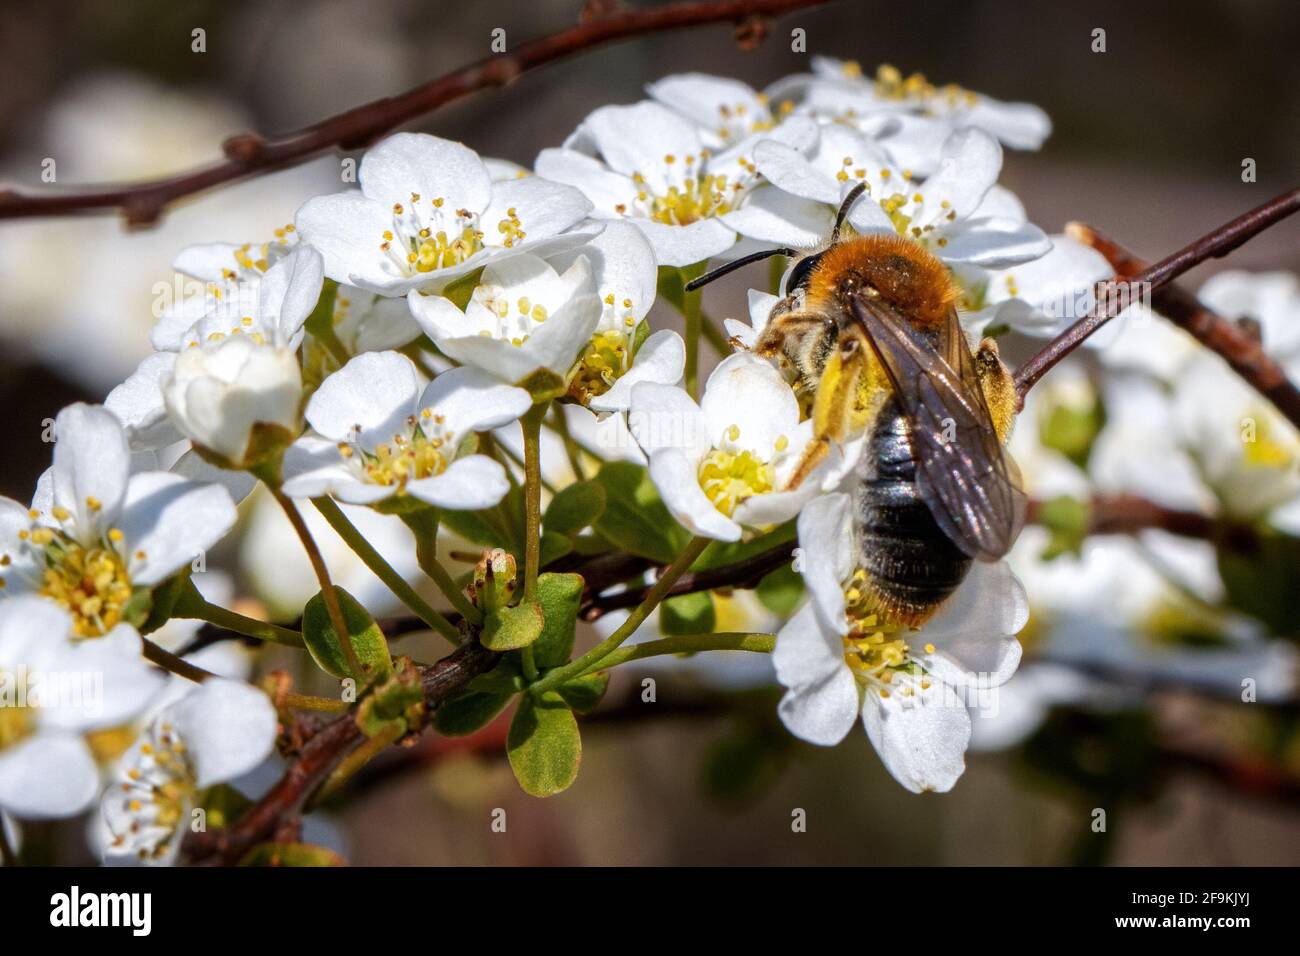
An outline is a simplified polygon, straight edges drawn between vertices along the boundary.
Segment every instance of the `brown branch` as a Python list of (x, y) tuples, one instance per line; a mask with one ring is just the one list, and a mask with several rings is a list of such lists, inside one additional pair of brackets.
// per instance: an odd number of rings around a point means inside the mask
[(526, 71), (609, 42), (648, 34), (722, 22), (735, 23), (740, 42), (748, 42), (756, 35), (753, 24), (803, 8), (825, 4), (830, 0), (718, 0), (714, 2), (679, 2), (642, 10), (602, 15), (599, 6), (588, 5), (578, 26), (522, 44), (511, 53), (493, 55), (400, 94), (359, 106), (282, 137), (265, 137), (252, 131), (231, 136), (222, 144), (226, 159), (209, 166), (154, 180), (124, 185), (110, 185), (81, 191), (28, 193), (13, 189), (0, 189), (0, 219), (120, 210), (131, 227), (153, 225), (169, 205), (181, 199), (227, 183), (297, 165), (326, 152), (359, 149), (401, 125), (480, 90), (508, 84)]
[[(1164, 506), (1145, 498), (1130, 494), (1094, 495), (1088, 502), (1088, 535), (1119, 534), (1136, 534), (1145, 530), (1162, 530), (1179, 536), (1212, 541), (1238, 553), (1252, 554), (1258, 548), (1259, 538), (1256, 529), (1248, 523)], [(1046, 502), (1034, 499), (1029, 505), (1026, 520), (1031, 523), (1040, 523)]]
[(1300, 209), (1300, 187), (1285, 193), (1238, 217), (1156, 263), (1130, 274), (1096, 284), (1094, 306), (1086, 316), (1064, 331), (1016, 371), (1015, 378), (1018, 400), (1022, 405), (1025, 396), (1041, 377), (1107, 322), (1145, 294), (1154, 293), (1191, 268), (1208, 259), (1224, 256), (1254, 236)]
[[(352, 714), (337, 718), (315, 729), (280, 780), (231, 827), (209, 832), (187, 834), (183, 853), (191, 863), (234, 865), (257, 843), (272, 838), (284, 820), (293, 818), (338, 763), (366, 739)], [(473, 678), (494, 666), (499, 656), (474, 642), (468, 642), (446, 658), (420, 671), (426, 709), (431, 713)]]
[[(1300, 429), (1300, 392), (1279, 364), (1268, 355), (1261, 340), (1249, 329), (1204, 307), (1190, 291), (1171, 283), (1153, 294), (1152, 303), (1155, 310), (1225, 359), (1233, 370), (1263, 396), (1271, 401), (1285, 417)], [(1120, 278), (1134, 278), (1147, 269), (1147, 264), (1113, 240), (1088, 225), (1072, 223), (1067, 226), (1067, 234), (1099, 251), (1110, 263)]]

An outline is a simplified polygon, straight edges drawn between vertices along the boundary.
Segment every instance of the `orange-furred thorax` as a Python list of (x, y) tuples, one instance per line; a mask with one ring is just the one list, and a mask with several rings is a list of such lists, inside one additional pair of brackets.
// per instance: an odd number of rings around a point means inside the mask
[(809, 307), (815, 310), (843, 309), (848, 307), (847, 297), (866, 287), (871, 287), (919, 328), (935, 328), (942, 323), (960, 294), (946, 266), (918, 243), (897, 235), (880, 234), (856, 236), (839, 241), (822, 254), (811, 274), (808, 286)]

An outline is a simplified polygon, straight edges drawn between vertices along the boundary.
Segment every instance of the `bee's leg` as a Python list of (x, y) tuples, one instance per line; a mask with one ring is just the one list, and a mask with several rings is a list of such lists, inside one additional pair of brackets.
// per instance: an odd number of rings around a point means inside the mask
[(765, 357), (774, 357), (782, 353), (786, 340), (791, 337), (799, 338), (814, 330), (821, 328), (826, 324), (826, 318), (816, 313), (789, 311), (774, 315), (760, 334), (755, 344), (754, 351)]
[(839, 346), (827, 357), (818, 387), (812, 415), (814, 439), (808, 446), (794, 473), (786, 484), (786, 490), (796, 489), (827, 456), (832, 442), (841, 442), (848, 436), (855, 413), (859, 392), (859, 382), (864, 368), (865, 350), (857, 336), (847, 335), (842, 337)]
[(994, 427), (1000, 441), (1005, 442), (1009, 439), (1016, 412), (1017, 399), (1013, 376), (1001, 360), (996, 340), (986, 337), (981, 342), (974, 356), (976, 375), (988, 406)]

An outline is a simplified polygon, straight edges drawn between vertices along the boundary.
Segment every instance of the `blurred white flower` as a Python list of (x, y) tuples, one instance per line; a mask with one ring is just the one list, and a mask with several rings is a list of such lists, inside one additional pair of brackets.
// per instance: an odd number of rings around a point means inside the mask
[(736, 353), (719, 364), (709, 378), (699, 406), (681, 388), (642, 382), (633, 389), (628, 426), (649, 458), (649, 474), (672, 516), (692, 533), (726, 541), (739, 541), (745, 528), (764, 528), (791, 519), (820, 488), (826, 463), (796, 490), (784, 490), (812, 439), (811, 421), (799, 422), (799, 405), (791, 388), (770, 364), (748, 353)]
[(41, 477), (30, 510), (9, 499), (0, 497), (0, 599), (33, 592), (58, 604), (72, 614), (74, 633), (86, 638), (108, 633), (120, 622), (148, 611), (148, 602), (140, 603), (140, 593), (161, 583), (222, 539), (235, 523), (237, 513), (228, 493), (220, 486), (190, 481), (179, 475), (162, 472), (130, 473), (130, 457), (122, 427), (115, 417), (102, 407), (76, 404), (62, 410), (57, 417), (53, 467)]
[(501, 383), (477, 369), (459, 368), (443, 372), (424, 388), (412, 360), (394, 351), (359, 355), (324, 381), (309, 402), (305, 416), (316, 432), (299, 439), (286, 455), (284, 492), (292, 497), (313, 497), (329, 494), (351, 504), (376, 504), (389, 498), (407, 496), (443, 508), (475, 510), (496, 505), (510, 488), (502, 465), (485, 455), (462, 453), (463, 443), (476, 432), (496, 428), (521, 416), (533, 403), (527, 391)]
[(874, 78), (865, 78), (859, 63), (815, 55), (811, 61), (812, 73), (787, 77), (767, 90), (770, 100), (792, 100), (798, 110), (828, 122), (860, 123), (886, 111), (909, 114), (941, 124), (949, 131), (967, 127), (979, 128), (1013, 149), (1038, 149), (1051, 131), (1051, 120), (1041, 108), (1027, 103), (1008, 103), (950, 84), (937, 87), (917, 72), (905, 77), (897, 68), (881, 64)]
[(190, 829), (191, 814), (200, 790), (237, 778), (260, 764), (272, 751), (278, 727), (278, 717), (267, 695), (243, 682), (213, 677), (161, 711), (120, 763), (115, 781), (104, 794), (103, 811), (109, 829), (114, 835), (109, 854), (131, 854), (146, 863), (167, 864), (175, 860), (183, 834)]
[(19, 817), (39, 819), (70, 816), (86, 808), (99, 791), (100, 782), (94, 754), (84, 738), (88, 732), (121, 725), (141, 712), (163, 685), (162, 676), (144, 661), (140, 636), (129, 624), (117, 624), (96, 640), (75, 640), (73, 616), (53, 603), (32, 595), (0, 602), (0, 809)]
[(1022, 650), (1015, 636), (1029, 619), (1025, 592), (1006, 563), (974, 563), (965, 580), (930, 621), (917, 631), (899, 630), (858, 607), (862, 601), (850, 494), (836, 493), (817, 498), (805, 507), (799, 517), (799, 539), (803, 544), (803, 574), (811, 599), (779, 632), (773, 660), (779, 682), (788, 689), (779, 706), (780, 717), (793, 734), (812, 743), (830, 746), (842, 740), (860, 714), (869, 738), (889, 771), (908, 791), (949, 791), (964, 770), (964, 755), (972, 730), (963, 693), (998, 687), (1015, 672)]
[(583, 240), (559, 235), (585, 217), (592, 206), (576, 189), (536, 176), (494, 181), (482, 159), (465, 145), (425, 134), (397, 133), (367, 151), (359, 170), (360, 190), (313, 198), (299, 210), (294, 222), (304, 238), (324, 254), (326, 276), (387, 296), (400, 296), (414, 289), (437, 292), (456, 279), (516, 251), (539, 254), (571, 247)]
[(1243, 318), (1251, 319), (1259, 324), (1263, 345), (1270, 356), (1284, 365), (1293, 377), (1300, 376), (1300, 279), (1295, 274), (1281, 271), (1253, 273), (1240, 270), (1227, 270), (1211, 277), (1198, 289), (1197, 298), (1205, 305), (1231, 321)]

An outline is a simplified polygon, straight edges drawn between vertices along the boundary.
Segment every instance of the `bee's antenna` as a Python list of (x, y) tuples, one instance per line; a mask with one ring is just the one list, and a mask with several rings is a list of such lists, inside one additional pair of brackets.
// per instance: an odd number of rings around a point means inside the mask
[(838, 239), (839, 233), (848, 213), (856, 201), (867, 188), (867, 183), (861, 182), (853, 187), (843, 200), (838, 211), (831, 239), (832, 243)]
[(779, 255), (790, 256), (800, 255), (797, 250), (783, 247), (761, 251), (735, 259), (721, 266), (692, 280), (685, 285), (685, 291), (693, 291), (733, 271), (751, 263)]

